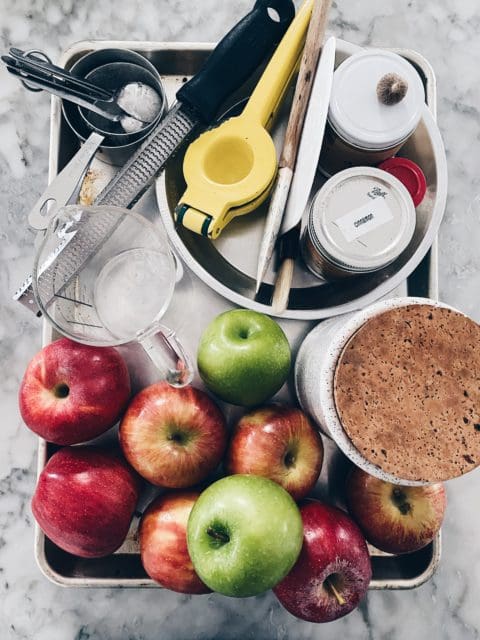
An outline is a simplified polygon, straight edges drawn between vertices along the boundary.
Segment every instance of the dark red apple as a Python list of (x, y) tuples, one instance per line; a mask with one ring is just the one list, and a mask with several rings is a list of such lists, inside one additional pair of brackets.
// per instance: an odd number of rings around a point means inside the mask
[(289, 574), (273, 590), (280, 602), (287, 610), (298, 618), (312, 622), (329, 622), (344, 616), (351, 612), (366, 594), (372, 573), (370, 558), (365, 540), (359, 528), (346, 513), (334, 507), (309, 499), (300, 508), (304, 530), (303, 547), (297, 562)]
[(175, 491), (161, 495), (153, 501), (143, 515), (140, 527), (140, 547), (142, 564), (150, 577), (164, 587), (177, 592), (191, 594), (202, 594), (209, 593), (210, 589), (201, 581), (194, 569), (188, 552), (186, 533), (188, 519), (193, 506), (200, 494), (200, 491)]
[(122, 420), (120, 427), (120, 443), (127, 460), (142, 476), (153, 484), (170, 488), (183, 488), (192, 486), (204, 480), (219, 464), (225, 451), (227, 440), (227, 431), (223, 414), (207, 394), (191, 386), (176, 389), (165, 382), (160, 382), (147, 387), (134, 397)]
[(411, 552), (421, 549), (431, 542), (441, 527), (446, 507), (446, 492), (443, 483), (438, 483), (422, 486), (399, 486), (381, 480), (370, 475), (358, 468), (354, 468), (347, 480), (346, 498), (349, 511), (362, 530), (367, 540), (378, 549), (395, 554)]
[(319, 434), (304, 413), (297, 408), (278, 404), (259, 408), (244, 416), (234, 428), (226, 458), (226, 466), (230, 474), (251, 474), (266, 477), (278, 483), (297, 500), (303, 498), (311, 491), (319, 476), (323, 460), (323, 445)]
[(57, 546), (70, 553), (87, 558), (100, 557), (113, 553), (123, 542), (127, 535), (139, 495), (140, 481), (138, 477), (118, 455), (92, 447), (68, 447), (60, 450), (50, 458), (40, 475), (32, 501), (32, 512), (41, 529)]
[(128, 402), (130, 395), (130, 380), (126, 364), (120, 355), (113, 347), (95, 347), (76, 343), (63, 337), (45, 347), (30, 361), (23, 378), (19, 394), (19, 404), (22, 417), (26, 425), (38, 435), (51, 442), (62, 445), (74, 444), (91, 440), (111, 428), (119, 419)]

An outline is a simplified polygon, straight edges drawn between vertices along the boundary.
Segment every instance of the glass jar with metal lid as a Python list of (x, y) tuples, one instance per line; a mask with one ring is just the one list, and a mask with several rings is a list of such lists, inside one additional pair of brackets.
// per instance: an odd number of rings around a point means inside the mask
[(411, 196), (402, 183), (392, 175), (374, 167), (357, 167), (342, 171), (328, 180), (316, 195), (311, 205), (308, 222), (302, 237), (302, 255), (307, 268), (315, 275), (327, 280), (333, 280), (380, 270), (392, 262), (406, 249), (412, 238), (416, 223), (416, 213)]

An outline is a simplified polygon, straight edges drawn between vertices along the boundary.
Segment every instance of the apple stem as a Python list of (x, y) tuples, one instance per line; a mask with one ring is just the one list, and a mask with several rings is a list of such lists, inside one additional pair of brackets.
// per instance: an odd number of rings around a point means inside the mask
[(230, 539), (228, 535), (225, 533), (217, 530), (212, 527), (208, 527), (207, 532), (207, 534), (217, 541), (223, 544), (227, 543)]
[(402, 515), (408, 515), (412, 510), (411, 504), (407, 501), (407, 497), (405, 493), (399, 487), (395, 487), (392, 492), (392, 499), (394, 503), (400, 511)]
[(339, 591), (337, 590), (332, 581), (331, 581), (327, 578), (326, 582), (328, 587), (331, 591), (341, 606), (345, 605), (346, 601), (345, 600)]
[(295, 456), (293, 452), (289, 451), (285, 454), (284, 461), (284, 463), (287, 468), (292, 468), (295, 464)]

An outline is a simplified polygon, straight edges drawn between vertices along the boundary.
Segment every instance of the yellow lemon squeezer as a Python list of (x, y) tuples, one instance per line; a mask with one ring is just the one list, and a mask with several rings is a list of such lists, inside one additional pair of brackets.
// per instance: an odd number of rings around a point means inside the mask
[(205, 132), (188, 147), (184, 160), (183, 170), (187, 188), (175, 210), (175, 219), (177, 223), (199, 234), (215, 239), (234, 217), (248, 213), (257, 208), (268, 196), (274, 182), (277, 170), (277, 156), (273, 140), (268, 132), (300, 60), (313, 7), (313, 0), (307, 0), (302, 6), (271, 59), (241, 115), (229, 119), (216, 128)]

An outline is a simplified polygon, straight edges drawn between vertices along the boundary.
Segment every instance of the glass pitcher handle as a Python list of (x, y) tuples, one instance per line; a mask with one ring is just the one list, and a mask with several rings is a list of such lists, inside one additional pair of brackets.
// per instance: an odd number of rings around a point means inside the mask
[(153, 363), (166, 379), (169, 384), (174, 387), (182, 387), (188, 384), (192, 381), (194, 373), (192, 362), (173, 331), (163, 325), (157, 323), (141, 334), (137, 339)]

